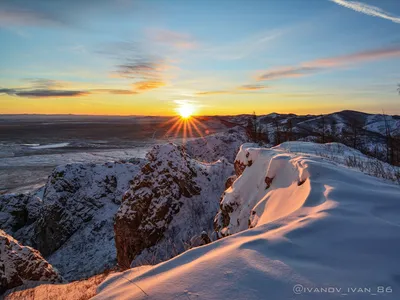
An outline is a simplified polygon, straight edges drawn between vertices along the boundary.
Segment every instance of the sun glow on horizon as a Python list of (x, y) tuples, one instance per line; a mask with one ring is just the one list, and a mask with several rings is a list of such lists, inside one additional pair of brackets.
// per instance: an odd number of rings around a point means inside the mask
[(180, 104), (180, 105), (177, 109), (177, 111), (181, 118), (185, 119), (189, 119), (193, 114), (195, 110), (193, 105), (187, 102), (184, 102)]
[(164, 136), (164, 137), (168, 138), (172, 137), (176, 139), (180, 136), (184, 142), (189, 138), (195, 137), (199, 137), (203, 138), (205, 134), (206, 135), (210, 133), (209, 129), (206, 125), (201, 122), (202, 118), (195, 116), (196, 112), (196, 105), (192, 102), (185, 100), (174, 100), (177, 105), (175, 109), (177, 115), (161, 125), (163, 128), (167, 127), (168, 129)]

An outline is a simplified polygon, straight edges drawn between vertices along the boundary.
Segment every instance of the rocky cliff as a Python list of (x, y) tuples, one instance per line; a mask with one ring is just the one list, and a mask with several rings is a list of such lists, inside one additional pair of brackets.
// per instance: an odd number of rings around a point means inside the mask
[(203, 163), (193, 159), (185, 152), (185, 148), (172, 144), (167, 144), (154, 147), (147, 155), (148, 162), (134, 179), (116, 215), (114, 228), (118, 262), (121, 267), (127, 268), (131, 265), (154, 264), (172, 257), (182, 252), (189, 247), (191, 238), (204, 230), (209, 232), (212, 227), (212, 220), (218, 209), (220, 195), (224, 189), (225, 180), (233, 173), (233, 166), (225, 158), (213, 163)]
[(113, 235), (113, 218), (121, 202), (122, 196), (129, 186), (129, 181), (137, 174), (145, 160), (135, 160), (131, 162), (111, 162), (103, 164), (70, 164), (55, 168), (44, 187), (42, 199), (34, 195), (1, 195), (0, 210), (0, 220), (1, 228), (25, 244), (37, 249), (53, 265), (58, 269), (65, 279), (74, 280), (93, 275), (116, 265), (116, 253)]

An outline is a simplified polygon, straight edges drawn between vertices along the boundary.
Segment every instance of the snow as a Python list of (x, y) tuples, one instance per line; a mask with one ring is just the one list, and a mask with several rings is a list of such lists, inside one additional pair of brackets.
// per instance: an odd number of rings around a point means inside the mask
[(241, 144), (247, 142), (248, 138), (246, 133), (244, 129), (237, 126), (230, 129), (225, 132), (215, 134), (199, 138), (188, 140), (184, 145), (189, 155), (194, 158), (201, 161), (208, 162), (214, 162), (223, 157), (229, 160), (227, 161), (233, 162)]
[[(290, 142), (271, 149), (254, 148), (250, 145), (242, 147), (236, 159), (248, 165), (231, 187), (227, 189), (221, 203), (221, 210), (228, 206), (229, 221), (223, 229), (228, 236), (210, 244), (192, 249), (168, 261), (157, 265), (131, 269), (111, 276), (98, 287), (98, 295), (93, 299), (144, 299), (147, 293), (149, 299), (320, 299), (336, 299), (347, 293), (346, 299), (367, 299), (373, 294), (384, 293), (384, 299), (399, 299), (400, 239), (400, 186), (376, 178), (346, 167), (338, 161), (331, 160), (329, 155), (318, 155), (314, 148), (320, 146), (310, 143)], [(353, 151), (346, 147), (341, 155)], [(330, 287), (332, 293), (323, 292)], [(265, 178), (271, 179), (267, 185)]]
[(400, 133), (400, 119), (396, 119), (391, 116), (387, 115), (384, 115), (378, 114), (376, 115), (370, 115), (367, 117), (366, 124), (364, 127), (364, 129), (381, 134), (382, 135), (386, 136), (386, 132), (385, 117), (386, 119), (387, 125), (389, 126), (392, 135)]
[(53, 144), (39, 145), (32, 146), (29, 148), (34, 149), (46, 149), (61, 148), (66, 147), (71, 143), (65, 142), (67, 143), (57, 143)]

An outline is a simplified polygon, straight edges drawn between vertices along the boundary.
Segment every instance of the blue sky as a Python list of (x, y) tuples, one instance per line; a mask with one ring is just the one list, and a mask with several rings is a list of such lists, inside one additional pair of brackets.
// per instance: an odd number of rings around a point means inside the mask
[(119, 0), (101, 1), (23, 0), (3, 0), (0, 4), (0, 113), (146, 114), (157, 115), (174, 114), (177, 105), (185, 101), (192, 104), (198, 114), (268, 113), (272, 111), (302, 113), (320, 113), (347, 109), (400, 114), (400, 98), (396, 91), (400, 78), (400, 0), (367, 0), (360, 2), (343, 0), (195, 1), (139, 1)]

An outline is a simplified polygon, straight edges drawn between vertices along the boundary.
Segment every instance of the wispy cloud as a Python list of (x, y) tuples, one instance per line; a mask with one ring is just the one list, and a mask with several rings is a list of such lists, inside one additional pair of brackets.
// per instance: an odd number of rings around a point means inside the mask
[(22, 81), (30, 83), (28, 86), (15, 88), (0, 88), (0, 94), (20, 97), (33, 98), (45, 98), (78, 97), (87, 96), (93, 94), (101, 94), (124, 95), (131, 95), (139, 93), (136, 90), (128, 89), (100, 88), (72, 89), (65, 88), (74, 83), (69, 82), (63, 82), (55, 80), (44, 79), (40, 78), (29, 78)]
[[(65, 0), (54, 1), (44, 0), (0, 0), (0, 26), (9, 27), (22, 27), (26, 26), (43, 27), (72, 26), (82, 26), (81, 22), (86, 22), (88, 19), (88, 13), (90, 10), (90, 16), (100, 15), (103, 10), (107, 9), (108, 14), (114, 14), (120, 17), (130, 15), (139, 11), (141, 6), (131, 3), (135, 1), (127, 1), (122, 5), (122, 1), (112, 1), (112, 3), (108, 0), (97, 0), (95, 7), (92, 0), (69, 1)], [(88, 23), (83, 27), (88, 29)]]
[(226, 91), (220, 90), (218, 91), (205, 91), (197, 92), (196, 95), (199, 96), (215, 95), (222, 94), (228, 94), (232, 92), (230, 91)]
[(224, 45), (216, 46), (204, 47), (199, 54), (216, 59), (223, 60), (238, 60), (243, 59), (253, 54), (264, 50), (276, 39), (284, 34), (286, 30), (272, 30), (270, 31), (257, 33), (243, 39), (230, 43), (224, 43)]
[(137, 92), (132, 90), (122, 89), (93, 89), (89, 91), (92, 93), (106, 93), (116, 95), (130, 95), (137, 94)]
[(60, 88), (64, 86), (64, 85), (65, 84), (60, 81), (48, 79), (40, 78), (28, 78), (23, 81), (29, 82), (33, 89), (45, 89)]
[(28, 90), (22, 89), (18, 89), (2, 88), (4, 89), (0, 89), (0, 94), (6, 94), (12, 96), (24, 97), (31, 98), (52, 98), (69, 97), (73, 97), (84, 96), (90, 93), (86, 91), (64, 90), (56, 90), (40, 89)]
[(136, 82), (132, 84), (133, 90), (136, 92), (144, 92), (153, 89), (159, 88), (166, 85), (164, 78), (164, 73), (169, 67), (162, 58), (150, 55), (143, 50), (139, 43), (129, 42), (120, 42), (118, 43), (114, 43), (103, 49), (100, 53), (105, 54), (116, 60), (115, 70), (111, 73), (112, 77), (118, 77), (126, 79), (131, 79)]
[(382, 59), (396, 57), (400, 56), (400, 46), (396, 44), (396, 46), (385, 48), (374, 49), (362, 51), (346, 55), (316, 60), (305, 64), (310, 67), (322, 68), (327, 67), (334, 67), (344, 65), (354, 64)]
[(354, 1), (338, 0), (329, 0), (336, 3), (342, 6), (353, 10), (364, 14), (389, 20), (396, 23), (400, 23), (400, 17), (394, 16), (387, 12), (377, 7), (363, 3)]
[(59, 15), (44, 11), (36, 11), (31, 9), (23, 8), (15, 8), (1, 7), (0, 5), (0, 26), (44, 26), (65, 25), (67, 22)]
[(260, 90), (268, 88), (268, 86), (257, 84), (246, 84), (248, 85), (243, 85), (238, 87), (239, 90), (252, 91)]
[(59, 81), (41, 78), (27, 78), (22, 80), (28, 83), (28, 87), (16, 88), (0, 88), (0, 94), (6, 94), (12, 96), (24, 97), (29, 98), (51, 98), (70, 97), (74, 97), (85, 96), (91, 93), (85, 90), (61, 89), (64, 87), (64, 83)]
[(152, 29), (148, 30), (148, 34), (151, 40), (155, 41), (154, 42), (166, 45), (170, 45), (178, 49), (191, 49), (196, 48), (197, 44), (192, 36), (180, 32), (163, 29)]
[(285, 67), (273, 69), (266, 72), (257, 78), (261, 81), (266, 80), (274, 80), (278, 79), (285, 78), (299, 77), (307, 75), (318, 70), (319, 69), (314, 67), (300, 66), (296, 66), (292, 67)]
[(268, 86), (259, 84), (245, 84), (247, 85), (243, 85), (227, 90), (220, 90), (202, 91), (195, 93), (195, 95), (200, 96), (216, 95), (221, 94), (236, 94), (253, 92), (268, 88)]
[(346, 55), (339, 56), (321, 59), (305, 62), (297, 66), (288, 66), (269, 70), (258, 76), (258, 81), (276, 80), (276, 79), (300, 77), (313, 74), (317, 72), (348, 65), (360, 63), (382, 59), (396, 57), (400, 57), (400, 46), (395, 46), (395, 47), (375, 49), (363, 51)]
[(128, 59), (125, 63), (117, 65), (116, 73), (122, 77), (129, 78), (145, 78), (149, 79), (152, 78), (159, 77), (159, 73), (162, 69), (162, 65), (156, 61), (152, 61), (145, 58), (143, 59), (137, 58), (139, 59)]
[(162, 81), (139, 81), (141, 82), (137, 82), (132, 85), (134, 90), (138, 92), (142, 92), (150, 90), (155, 89), (162, 87), (166, 85), (166, 83)]

